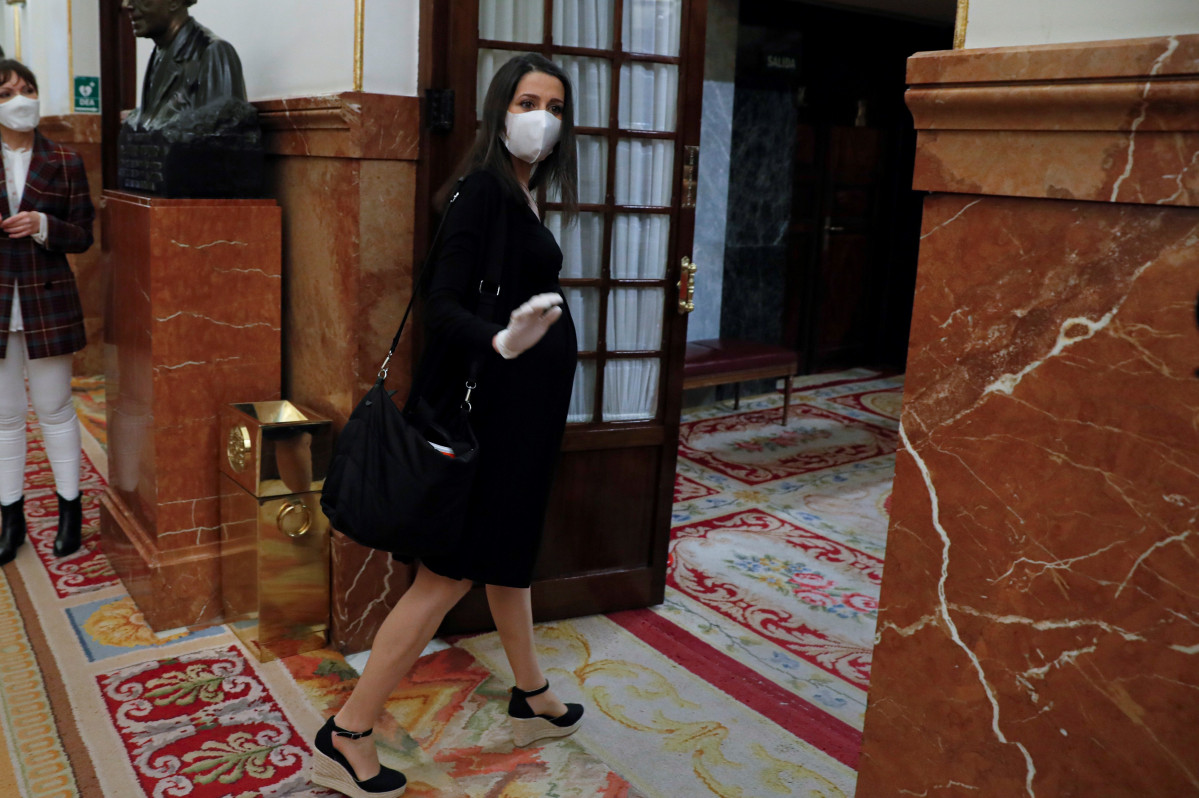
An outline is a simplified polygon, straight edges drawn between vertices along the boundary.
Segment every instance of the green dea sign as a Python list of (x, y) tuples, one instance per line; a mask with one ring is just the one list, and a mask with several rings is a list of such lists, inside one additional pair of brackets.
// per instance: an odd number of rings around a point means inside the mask
[(75, 80), (75, 91), (74, 108), (76, 112), (87, 113), (100, 113), (99, 77), (77, 76)]

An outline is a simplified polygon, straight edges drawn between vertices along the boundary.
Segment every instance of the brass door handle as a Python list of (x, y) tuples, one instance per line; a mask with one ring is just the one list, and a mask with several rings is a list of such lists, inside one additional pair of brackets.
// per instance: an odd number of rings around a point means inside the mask
[(688, 256), (683, 256), (681, 266), (681, 278), (678, 284), (679, 293), (678, 306), (680, 314), (687, 314), (695, 310), (694, 301), (695, 277), (698, 267)]

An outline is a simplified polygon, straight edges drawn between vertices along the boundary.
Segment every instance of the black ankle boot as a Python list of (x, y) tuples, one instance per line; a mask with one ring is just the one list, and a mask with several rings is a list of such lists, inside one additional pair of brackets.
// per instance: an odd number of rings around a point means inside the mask
[(0, 566), (14, 560), (18, 549), (26, 539), (26, 523), (24, 513), (24, 497), (9, 505), (0, 505), (0, 515), (2, 519), (0, 523)]
[(58, 524), (57, 533), (53, 549), (55, 556), (60, 557), (66, 556), (78, 550), (81, 544), (82, 510), (81, 502), (82, 496), (78, 496), (73, 500), (67, 500), (58, 494)]

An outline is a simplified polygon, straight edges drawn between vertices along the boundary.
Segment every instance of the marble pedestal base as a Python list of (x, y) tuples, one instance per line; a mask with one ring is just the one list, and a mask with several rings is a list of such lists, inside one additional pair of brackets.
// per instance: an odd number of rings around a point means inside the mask
[(218, 413), (229, 402), (278, 400), (281, 386), (281, 214), (275, 200), (206, 200), (168, 199), (106, 190), (103, 204), (104, 228), (103, 257), (111, 285), (106, 311), (105, 361), (110, 484), (102, 500), (101, 541), (118, 574), (154, 630), (210, 624), (220, 619), (219, 534), (219, 459), (226, 449), (219, 437)]

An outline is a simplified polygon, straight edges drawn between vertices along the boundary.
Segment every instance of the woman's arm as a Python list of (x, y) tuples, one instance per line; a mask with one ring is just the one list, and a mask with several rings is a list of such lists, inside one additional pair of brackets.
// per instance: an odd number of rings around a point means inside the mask
[(490, 174), (480, 172), (472, 175), (462, 184), (458, 199), (449, 207), (434, 261), (425, 267), (432, 269), (424, 314), (425, 322), (430, 335), (444, 342), (458, 345), (477, 352), (495, 352), (491, 340), (506, 325), (480, 319), (474, 312), (479, 296), (479, 287), (489, 259), (504, 257), (495, 244), (498, 225), (503, 224), (502, 203), (508, 201), (499, 182)]
[(83, 252), (93, 244), (93, 225), (95, 213), (91, 198), (85, 169), (81, 158), (73, 152), (64, 153), (58, 180), (63, 182), (69, 208), (65, 219), (46, 213), (47, 224), (45, 249), (53, 251), (72, 253)]

